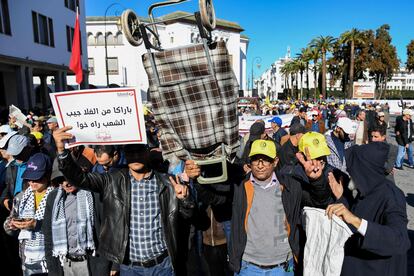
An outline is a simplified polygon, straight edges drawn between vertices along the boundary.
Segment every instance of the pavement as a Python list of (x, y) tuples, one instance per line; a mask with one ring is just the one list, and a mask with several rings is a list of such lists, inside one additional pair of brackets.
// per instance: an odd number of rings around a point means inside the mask
[[(407, 275), (414, 275), (414, 169), (408, 168), (407, 163), (403, 170), (398, 170), (394, 176), (396, 185), (403, 191), (406, 197), (407, 206), (408, 226), (407, 225), (409, 235), (411, 242), (411, 247), (407, 254), (408, 262), (408, 270)], [(394, 125), (395, 117), (390, 117), (390, 126), (391, 126), (388, 130), (388, 136), (387, 140), (389, 143), (396, 144), (395, 139), (394, 129)]]

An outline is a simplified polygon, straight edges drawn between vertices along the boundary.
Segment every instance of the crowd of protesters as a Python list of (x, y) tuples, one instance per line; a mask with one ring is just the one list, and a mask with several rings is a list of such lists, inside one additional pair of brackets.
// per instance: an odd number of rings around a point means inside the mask
[[(413, 135), (412, 110), (405, 108), (395, 122), (396, 147), (387, 141), (387, 132), (390, 127), (388, 105), (350, 103), (346, 104), (317, 102), (286, 101), (253, 108), (239, 107), (238, 116), (266, 116), (251, 125), (249, 133), (240, 138), (240, 150), (227, 166), (228, 179), (224, 182), (206, 185), (197, 182), (198, 176), (211, 174), (192, 160), (184, 160), (177, 164), (163, 159), (159, 138), (162, 133), (151, 114), (146, 114), (147, 144), (117, 145), (86, 145), (65, 149), (64, 141), (73, 138), (69, 126), (60, 129), (52, 112), (30, 111), (25, 124), (16, 124), (15, 117), (0, 118), (0, 205), (2, 275), (136, 275), (204, 275), (208, 276), (247, 275), (407, 275), (407, 250), (411, 247), (408, 235), (405, 196), (395, 183), (393, 175), (404, 168), (404, 159), (407, 154), (408, 168), (414, 168), (412, 143)], [(312, 240), (305, 221), (304, 208), (319, 208), (332, 221), (339, 218), (335, 227), (330, 230), (322, 223), (317, 223), (320, 232), (331, 231), (327, 240), (321, 236), (319, 241)], [(281, 115), (294, 114), (288, 127), (283, 126)], [(337, 229), (345, 224), (350, 230), (349, 238)], [(316, 255), (307, 256), (304, 251), (318, 248)], [(270, 123), (272, 132), (266, 132), (266, 125)]]

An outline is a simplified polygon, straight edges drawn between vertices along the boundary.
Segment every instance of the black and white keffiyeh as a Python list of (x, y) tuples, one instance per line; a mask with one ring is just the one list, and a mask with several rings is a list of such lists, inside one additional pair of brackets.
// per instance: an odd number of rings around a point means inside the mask
[[(35, 210), (35, 192), (29, 186), (25, 191), (19, 206), (19, 217), (26, 219), (34, 219), (38, 221), (43, 220), (47, 200), (48, 194), (55, 188), (51, 187), (48, 187), (45, 194), (39, 204), (37, 210)], [(41, 230), (21, 230), (19, 236), (19, 241), (25, 241), (25, 257), (32, 260), (42, 260), (45, 254), (44, 251), (44, 236)]]
[[(95, 251), (95, 246), (93, 237), (94, 217), (93, 195), (89, 192), (84, 190), (78, 190), (76, 195), (77, 209), (77, 231), (78, 235), (77, 240), (78, 240), (76, 252), (80, 255), (86, 254), (86, 250)], [(52, 228), (53, 250), (53, 255), (63, 261), (68, 252), (67, 228), (65, 210), (65, 191), (61, 188), (59, 188), (54, 204), (52, 214)]]

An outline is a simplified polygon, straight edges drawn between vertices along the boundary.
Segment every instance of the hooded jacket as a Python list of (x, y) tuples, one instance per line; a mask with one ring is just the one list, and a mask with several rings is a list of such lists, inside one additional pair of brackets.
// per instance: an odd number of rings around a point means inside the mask
[(402, 191), (393, 183), (385, 178), (384, 165), (387, 159), (389, 145), (381, 142), (375, 142), (370, 144), (350, 147), (345, 153), (347, 168), (351, 178), (354, 182), (358, 191), (358, 195), (350, 207), (351, 212), (369, 223), (364, 237), (357, 232), (345, 243), (345, 256), (341, 275), (363, 276), (372, 275), (397, 275), (402, 276), (407, 274), (407, 251), (410, 247), (410, 242), (407, 231), (407, 219), (405, 197)]

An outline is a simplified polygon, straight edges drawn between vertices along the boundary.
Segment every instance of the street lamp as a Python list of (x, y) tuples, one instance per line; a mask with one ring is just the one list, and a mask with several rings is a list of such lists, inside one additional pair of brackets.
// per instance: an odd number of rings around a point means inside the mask
[[(112, 7), (117, 5), (123, 8), (125, 8), (119, 3), (115, 3), (117, 2), (110, 4), (106, 9), (104, 15), (104, 31), (105, 53), (105, 57), (106, 75), (106, 79), (107, 87), (109, 87), (109, 82), (108, 65), (108, 61), (107, 42), (107, 37), (106, 26), (107, 22), (106, 19), (108, 10)], [(117, 26), (119, 30), (120, 23), (118, 19)]]
[(253, 96), (254, 82), (254, 65), (256, 62), (256, 66), (257, 66), (259, 70), (261, 65), (262, 64), (260, 64), (262, 60), (261, 57), (257, 57), (259, 56), (255, 57), (252, 61), (252, 73), (251, 71), (252, 77), (251, 87), (252, 92), (252, 96)]

